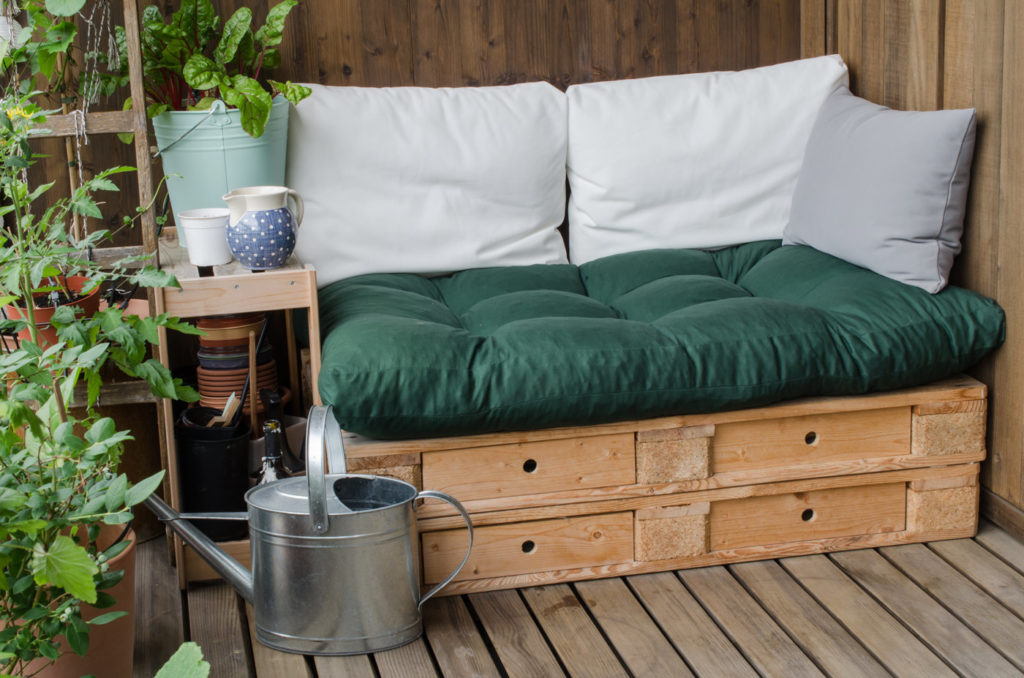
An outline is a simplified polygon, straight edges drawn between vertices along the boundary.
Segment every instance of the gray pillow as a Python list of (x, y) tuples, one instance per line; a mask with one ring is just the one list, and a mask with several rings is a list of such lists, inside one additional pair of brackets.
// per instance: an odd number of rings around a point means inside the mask
[(843, 86), (828, 97), (812, 130), (793, 199), (790, 218), (782, 243), (807, 245), (886, 276), (934, 293), (946, 286), (954, 257), (959, 253), (975, 136), (975, 109), (922, 112), (895, 111), (857, 97)]

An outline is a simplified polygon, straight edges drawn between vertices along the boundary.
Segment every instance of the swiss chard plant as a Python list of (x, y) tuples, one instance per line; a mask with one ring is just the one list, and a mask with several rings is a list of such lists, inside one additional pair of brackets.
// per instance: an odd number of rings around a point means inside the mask
[[(262, 26), (253, 26), (253, 10), (242, 6), (224, 21), (218, 16), (210, 0), (183, 0), (178, 10), (166, 18), (157, 6), (147, 6), (142, 14), (141, 33), (148, 116), (154, 117), (168, 110), (206, 110), (218, 99), (240, 111), (242, 128), (253, 137), (261, 137), (269, 118), (273, 95), (280, 94), (295, 104), (310, 95), (309, 88), (288, 81), (282, 82), (267, 78), (267, 73), (280, 65), (282, 57), (277, 47), (282, 43), (286, 19), (299, 0), (284, 0), (270, 9)], [(117, 86), (126, 84), (128, 80), (126, 45), (122, 29), (118, 34), (122, 66), (115, 76), (102, 76), (104, 93), (112, 93)]]

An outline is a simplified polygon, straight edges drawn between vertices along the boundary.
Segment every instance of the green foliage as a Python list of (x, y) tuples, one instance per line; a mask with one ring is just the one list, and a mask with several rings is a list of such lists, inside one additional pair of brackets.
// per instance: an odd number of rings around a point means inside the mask
[[(254, 30), (252, 9), (242, 6), (223, 22), (217, 15), (211, 0), (184, 0), (177, 11), (165, 18), (157, 6), (146, 7), (142, 15), (141, 33), (148, 116), (154, 117), (168, 110), (207, 110), (212, 102), (219, 98), (227, 105), (239, 109), (243, 128), (253, 137), (262, 136), (269, 117), (272, 97), (280, 92), (291, 103), (297, 103), (311, 94), (309, 88), (265, 79), (266, 72), (280, 65), (280, 53), (274, 48), (282, 42), (286, 19), (299, 0), (285, 0), (270, 8), (265, 23)], [(127, 58), (122, 32), (119, 37), (122, 54), (120, 72), (101, 75), (100, 91), (108, 95), (128, 82)]]
[(210, 664), (204, 660), (200, 646), (193, 642), (186, 642), (181, 645), (156, 674), (155, 678), (208, 678), (210, 671)]
[[(29, 142), (38, 129), (46, 129), (46, 113), (37, 103), (43, 93), (29, 89), (28, 84), (45, 78), (47, 91), (58, 92), (75, 34), (75, 15), (85, 0), (18, 0), (29, 21), (20, 40), (0, 58), (0, 210), (0, 303), (22, 306), (21, 319), (0, 321), (0, 328), (27, 331), (29, 338), (0, 354), (0, 371), (5, 377), (0, 393), (0, 675), (20, 675), (29, 661), (40, 658), (55, 660), (64, 652), (85, 653), (91, 627), (115, 620), (122, 613), (108, 612), (86, 622), (80, 613), (83, 602), (108, 609), (115, 601), (108, 591), (124, 574), (110, 568), (109, 561), (126, 547), (124, 541), (101, 551), (95, 543), (102, 525), (123, 525), (132, 518), (131, 511), (161, 484), (162, 472), (133, 485), (118, 469), (130, 433), (96, 411), (103, 376), (118, 371), (145, 380), (156, 395), (192, 400), (199, 397), (150, 356), (163, 328), (194, 333), (194, 328), (165, 315), (141, 319), (113, 307), (89, 315), (68, 304), (77, 294), (67, 283), (69, 276), (83, 276), (86, 293), (113, 279), (145, 287), (178, 285), (175, 279), (132, 256), (104, 269), (90, 259), (89, 251), (112, 239), (112, 232), (100, 229), (78, 239), (68, 231), (73, 214), (102, 218), (102, 194), (118, 190), (114, 177), (133, 168), (117, 167), (97, 172), (68, 198), (52, 199), (52, 182), (32, 186), (27, 171), (37, 159)], [(32, 299), (58, 292), (52, 323), (58, 339), (48, 345), (39, 336)], [(133, 225), (141, 212), (125, 217), (122, 228)]]

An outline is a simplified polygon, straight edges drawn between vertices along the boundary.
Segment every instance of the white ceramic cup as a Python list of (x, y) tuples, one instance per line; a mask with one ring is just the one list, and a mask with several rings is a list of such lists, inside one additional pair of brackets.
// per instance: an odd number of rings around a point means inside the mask
[(211, 266), (229, 263), (232, 258), (226, 236), (229, 213), (228, 208), (204, 208), (183, 211), (178, 214), (178, 226), (185, 231), (184, 235), (188, 243), (189, 262), (197, 266)]

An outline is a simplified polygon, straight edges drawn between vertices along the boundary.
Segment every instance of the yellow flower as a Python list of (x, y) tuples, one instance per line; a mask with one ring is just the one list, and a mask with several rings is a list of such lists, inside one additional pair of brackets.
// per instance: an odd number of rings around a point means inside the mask
[(7, 110), (6, 113), (8, 118), (13, 121), (17, 117), (19, 117), (28, 120), (30, 116), (23, 108), (19, 107), (14, 107)]

